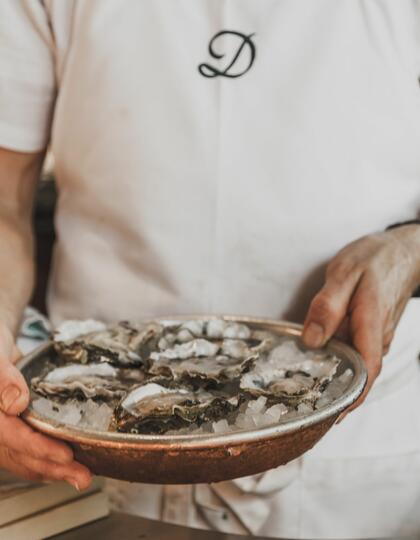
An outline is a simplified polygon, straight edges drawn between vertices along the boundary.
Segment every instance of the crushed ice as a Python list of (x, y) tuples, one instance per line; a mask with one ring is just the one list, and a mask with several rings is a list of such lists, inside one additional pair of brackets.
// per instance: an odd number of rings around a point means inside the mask
[(44, 398), (38, 398), (33, 400), (32, 405), (33, 409), (39, 414), (43, 416), (54, 420), (63, 424), (89, 429), (101, 431), (107, 431), (111, 421), (114, 410), (105, 403), (100, 403), (90, 399), (82, 402), (75, 399), (68, 400), (64, 403), (60, 403)]

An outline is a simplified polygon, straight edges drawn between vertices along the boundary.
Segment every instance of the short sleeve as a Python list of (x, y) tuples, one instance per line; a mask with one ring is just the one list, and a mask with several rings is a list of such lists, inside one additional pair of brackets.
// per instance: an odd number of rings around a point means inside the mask
[(56, 91), (53, 54), (54, 46), (47, 13), (41, 0), (0, 0), (0, 147), (25, 152), (36, 152), (45, 148), (49, 139), (52, 113)]

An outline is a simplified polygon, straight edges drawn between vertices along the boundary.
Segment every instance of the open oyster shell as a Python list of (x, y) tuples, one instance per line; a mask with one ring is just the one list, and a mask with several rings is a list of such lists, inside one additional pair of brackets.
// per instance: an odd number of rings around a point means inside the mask
[(199, 425), (207, 421), (218, 419), (233, 411), (239, 406), (240, 400), (239, 396), (230, 397), (216, 396), (202, 389), (194, 390), (184, 386), (179, 386), (172, 388), (163, 386), (154, 382), (135, 388), (122, 400), (115, 413), (115, 422), (117, 431), (140, 433), (163, 433), (171, 429), (177, 429), (193, 423)]
[(177, 326), (168, 326), (163, 333), (158, 342), (158, 351), (153, 351), (150, 355), (150, 373), (154, 375), (162, 375), (177, 380), (190, 382), (196, 380), (206, 381), (216, 385), (238, 378), (243, 373), (248, 371), (261, 354), (272, 348), (275, 343), (275, 337), (267, 332), (253, 331), (243, 324), (216, 319), (206, 321), (189, 321)]
[(310, 358), (307, 353), (303, 353), (294, 341), (287, 340), (273, 348), (266, 357), (261, 357), (255, 362), (250, 370), (241, 377), (240, 384), (241, 390), (255, 396), (262, 395), (273, 398), (278, 398), (291, 405), (306, 401), (313, 402), (320, 397), (322, 391), (326, 384), (332, 380), (340, 361), (335, 356), (327, 356), (313, 352)]
[(139, 370), (129, 369), (119, 369), (107, 363), (95, 363), (85, 364), (71, 363), (64, 366), (55, 368), (47, 373), (45, 376), (32, 379), (32, 387), (35, 392), (45, 396), (79, 397), (90, 398), (116, 399), (125, 395), (130, 387), (144, 381), (145, 373)]
[(258, 355), (248, 348), (244, 342), (237, 340), (238, 346), (243, 343), (244, 347), (237, 347), (235, 355), (226, 354), (227, 348), (221, 343), (211, 342), (200, 338), (181, 344), (176, 345), (160, 352), (150, 354), (151, 365), (149, 371), (152, 375), (161, 375), (172, 378), (177, 381), (189, 381), (200, 380), (219, 384), (238, 377), (250, 367)]
[(61, 358), (70, 362), (79, 362), (83, 364), (91, 362), (108, 362), (117, 366), (133, 366), (142, 364), (153, 339), (162, 332), (162, 327), (158, 324), (139, 324), (122, 322), (97, 331), (95, 331), (65, 340), (54, 340), (55, 348)]

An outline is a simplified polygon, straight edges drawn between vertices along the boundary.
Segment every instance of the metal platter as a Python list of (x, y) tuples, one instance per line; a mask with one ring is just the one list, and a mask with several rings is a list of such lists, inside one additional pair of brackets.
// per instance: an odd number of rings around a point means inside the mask
[[(355, 374), (345, 393), (330, 404), (308, 415), (259, 429), (230, 432), (226, 434), (156, 435), (141, 435), (87, 430), (62, 424), (37, 414), (30, 406), (23, 414), (24, 420), (34, 428), (53, 437), (66, 441), (72, 446), (77, 460), (87, 466), (95, 474), (129, 481), (164, 484), (210, 483), (259, 473), (284, 464), (300, 456), (314, 446), (331, 427), (342, 412), (354, 403), (361, 394), (367, 381), (367, 374), (361, 356), (350, 347), (336, 340), (331, 340), (325, 350), (341, 358), (339, 373), (350, 367)], [(270, 331), (277, 334), (299, 340), (302, 332), (302, 325), (265, 319), (225, 316), (225, 320), (245, 323), (252, 328)], [(28, 382), (41, 371), (45, 361), (55, 352), (50, 341), (23, 359), (19, 366)], [(203, 315), (187, 317), (164, 317), (156, 321), (202, 319), (210, 319), (216, 317)]]

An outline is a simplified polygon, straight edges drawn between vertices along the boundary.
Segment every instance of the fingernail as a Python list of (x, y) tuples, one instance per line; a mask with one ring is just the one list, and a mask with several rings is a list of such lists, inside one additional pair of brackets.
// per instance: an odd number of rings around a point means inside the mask
[(323, 327), (316, 323), (311, 322), (308, 326), (303, 336), (305, 344), (310, 347), (317, 348), (323, 346), (324, 336), (324, 332)]
[(80, 491), (80, 488), (78, 482), (73, 478), (67, 477), (63, 479), (70, 484), (78, 491)]
[(20, 389), (16, 386), (10, 385), (2, 392), (1, 397), (1, 407), (3, 411), (7, 413), (13, 404), (17, 401), (21, 394)]

